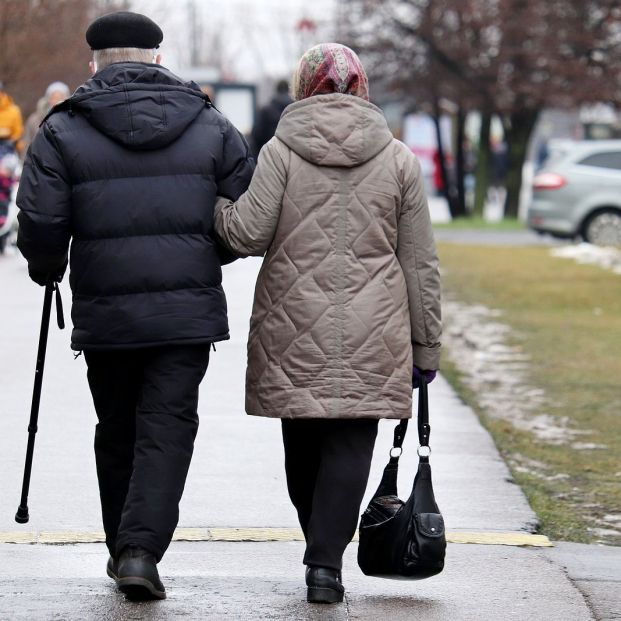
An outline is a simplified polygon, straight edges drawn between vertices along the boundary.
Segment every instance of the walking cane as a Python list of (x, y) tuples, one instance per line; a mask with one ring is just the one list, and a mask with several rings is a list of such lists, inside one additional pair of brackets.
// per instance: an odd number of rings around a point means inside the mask
[(29, 522), (28, 497), (34, 450), (35, 438), (37, 431), (38, 417), (43, 375), (45, 360), (53, 294), (56, 292), (56, 301), (57, 319), (60, 330), (64, 328), (64, 320), (58, 283), (51, 281), (46, 283), (37, 357), (33, 393), (28, 431), (28, 439), (20, 504), (14, 518), (17, 523), (23, 524)]

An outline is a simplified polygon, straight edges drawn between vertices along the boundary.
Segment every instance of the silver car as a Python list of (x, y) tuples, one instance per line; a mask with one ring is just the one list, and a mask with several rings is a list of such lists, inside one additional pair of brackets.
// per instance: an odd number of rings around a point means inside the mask
[(582, 237), (585, 241), (599, 245), (621, 245), (621, 140), (604, 141), (585, 141), (566, 143), (552, 153), (533, 180), (533, 198), (527, 214), (527, 225), (536, 231), (569, 238)]

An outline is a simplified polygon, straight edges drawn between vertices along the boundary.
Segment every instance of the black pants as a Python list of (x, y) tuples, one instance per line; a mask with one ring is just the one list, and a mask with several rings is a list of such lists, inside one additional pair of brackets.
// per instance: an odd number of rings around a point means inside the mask
[(172, 346), (126, 351), (85, 352), (89, 383), (99, 421), (95, 433), (95, 453), (106, 542), (112, 556), (116, 557), (127, 544), (137, 544), (151, 552), (160, 560), (169, 544), (178, 521), (178, 509), (192, 455), (194, 442), (198, 427), (198, 389), (209, 362), (209, 344), (189, 346)]
[(340, 570), (344, 551), (355, 533), (357, 527), (361, 502), (366, 488), (379, 421), (366, 419), (340, 420), (308, 419), (282, 419), (282, 428), (285, 453), (285, 465), (289, 495), (296, 509), (307, 544), (304, 559), (306, 565), (327, 567)]

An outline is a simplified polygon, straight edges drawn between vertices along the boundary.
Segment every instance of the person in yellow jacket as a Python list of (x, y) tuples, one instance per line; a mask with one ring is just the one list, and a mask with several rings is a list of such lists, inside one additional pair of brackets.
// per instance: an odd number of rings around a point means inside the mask
[(5, 92), (3, 83), (0, 79), (0, 141), (7, 141), (13, 144), (19, 152), (20, 148), (20, 142), (23, 132), (23, 124), (21, 112), (19, 108), (13, 101), (9, 95)]

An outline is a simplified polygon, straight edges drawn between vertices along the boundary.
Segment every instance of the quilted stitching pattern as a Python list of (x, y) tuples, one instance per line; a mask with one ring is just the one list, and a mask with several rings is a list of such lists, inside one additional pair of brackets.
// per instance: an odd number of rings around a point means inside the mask
[(246, 409), (249, 414), (276, 417), (404, 418), (411, 416), (411, 376), (413, 360), (422, 368), (438, 368), (440, 345), (440, 282), (432, 232), (418, 164), (407, 148), (392, 138), (380, 110), (356, 97), (335, 94), (317, 96), (290, 105), (283, 114), (275, 136), (263, 149), (249, 191), (235, 203), (220, 199), (214, 224), (220, 236), (233, 251), (243, 255), (266, 253), (264, 263), (258, 278), (248, 346)]
[(279, 223), (258, 280), (248, 348), (247, 411), (251, 414), (278, 417), (342, 417), (403, 418), (411, 415), (411, 377), (412, 359), (409, 308), (406, 284), (396, 255), (399, 194), (395, 169), (395, 149), (394, 145), (360, 166), (349, 168), (316, 166), (292, 152), (283, 160), (291, 162)]

